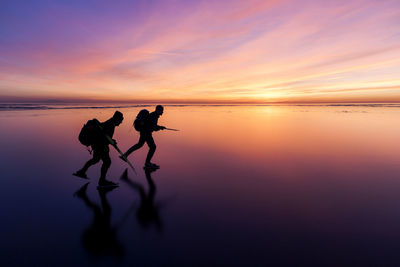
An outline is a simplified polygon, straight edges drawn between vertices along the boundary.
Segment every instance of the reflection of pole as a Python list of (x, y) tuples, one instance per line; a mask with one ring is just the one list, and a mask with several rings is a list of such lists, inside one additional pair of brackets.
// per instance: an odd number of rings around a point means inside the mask
[(120, 222), (116, 224), (117, 231), (123, 224), (124, 224), (129, 217), (129, 216), (134, 209), (135, 207), (135, 203), (133, 203), (130, 208), (129, 208), (125, 214), (122, 218)]

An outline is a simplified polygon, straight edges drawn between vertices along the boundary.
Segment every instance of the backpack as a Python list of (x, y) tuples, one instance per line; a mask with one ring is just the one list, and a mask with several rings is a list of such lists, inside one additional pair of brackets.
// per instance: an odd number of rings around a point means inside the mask
[(93, 120), (89, 120), (82, 128), (79, 134), (78, 138), (81, 144), (88, 146), (92, 145), (96, 139), (100, 130), (99, 126), (100, 122), (96, 119), (91, 119)]
[(145, 126), (149, 113), (150, 112), (146, 109), (142, 109), (138, 114), (135, 119), (133, 125), (136, 131), (140, 131), (144, 130)]

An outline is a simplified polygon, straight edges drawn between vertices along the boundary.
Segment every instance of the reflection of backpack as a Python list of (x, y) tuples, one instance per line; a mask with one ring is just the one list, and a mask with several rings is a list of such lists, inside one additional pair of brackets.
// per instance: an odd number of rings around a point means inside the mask
[(91, 119), (93, 120), (89, 120), (86, 124), (85, 123), (81, 130), (78, 138), (80, 142), (81, 143), (86, 146), (89, 146), (93, 144), (97, 137), (100, 130), (99, 126), (100, 122), (96, 119)]
[(149, 113), (149, 111), (145, 109), (142, 109), (138, 114), (135, 120), (133, 125), (135, 129), (136, 130), (140, 132), (140, 131), (144, 130), (146, 121), (148, 117)]

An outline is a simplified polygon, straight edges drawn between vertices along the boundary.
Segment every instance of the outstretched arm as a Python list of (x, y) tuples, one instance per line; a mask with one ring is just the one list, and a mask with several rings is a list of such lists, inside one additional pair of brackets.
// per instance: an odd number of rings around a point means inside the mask
[(156, 125), (155, 130), (157, 131), (166, 129), (166, 127), (158, 125)]

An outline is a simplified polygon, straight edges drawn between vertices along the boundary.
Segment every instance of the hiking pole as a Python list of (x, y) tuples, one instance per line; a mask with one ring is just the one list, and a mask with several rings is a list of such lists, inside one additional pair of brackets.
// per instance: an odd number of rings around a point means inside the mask
[(120, 222), (115, 224), (115, 228), (118, 230), (121, 226), (123, 226), (126, 221), (129, 217), (129, 216), (135, 207), (136, 206), (136, 202), (132, 204), (120, 221)]
[(117, 151), (121, 156), (124, 161), (128, 163), (128, 164), (132, 169), (137, 176), (137, 173), (131, 162), (126, 158), (122, 152), (115, 143), (114, 140), (107, 135), (105, 134), (106, 137), (109, 142)]
[[(108, 141), (117, 151), (121, 156), (124, 161), (128, 163), (128, 164), (132, 169), (137, 176), (137, 173), (135, 169), (132, 164), (122, 152), (115, 143), (113, 139), (103, 132), (104, 135)], [(103, 129), (100, 124), (98, 125), (101, 131), (103, 131)]]
[(132, 169), (137, 176), (137, 173), (135, 169), (132, 164), (122, 152), (118, 147), (116, 144), (113, 144), (114, 142), (110, 137), (106, 135), (114, 148), (116, 149), (121, 156), (123, 160), (127, 162), (127, 163)]
[(165, 128), (165, 130), (178, 131), (180, 130), (177, 129), (169, 128)]

